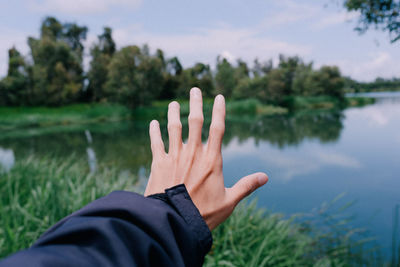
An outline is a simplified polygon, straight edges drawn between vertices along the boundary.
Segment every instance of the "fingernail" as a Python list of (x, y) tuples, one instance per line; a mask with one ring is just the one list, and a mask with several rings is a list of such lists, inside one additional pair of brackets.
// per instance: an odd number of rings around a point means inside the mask
[(197, 97), (201, 96), (201, 92), (199, 88), (195, 87), (191, 89), (191, 94), (196, 97)]
[(179, 103), (175, 101), (173, 101), (169, 103), (169, 108), (179, 108)]
[(215, 101), (218, 103), (224, 103), (224, 99), (223, 95), (220, 94), (216, 96)]
[(150, 123), (150, 127), (152, 127), (152, 128), (157, 126), (158, 122), (157, 120), (152, 120)]
[(267, 183), (268, 180), (268, 176), (264, 174), (260, 174), (258, 177), (258, 181), (260, 186), (261, 186)]

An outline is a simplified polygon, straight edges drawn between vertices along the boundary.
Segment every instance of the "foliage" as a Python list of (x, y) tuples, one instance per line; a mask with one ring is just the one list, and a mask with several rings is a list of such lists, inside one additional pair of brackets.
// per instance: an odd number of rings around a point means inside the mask
[(190, 88), (195, 86), (201, 88), (205, 97), (211, 97), (221, 93), (227, 98), (240, 100), (250, 98), (258, 99), (262, 104), (281, 105), (291, 96), (316, 96), (327, 95), (343, 101), (344, 84), (339, 69), (335, 67), (325, 66), (317, 70), (313, 69), (312, 62), (306, 63), (297, 56), (288, 56), (280, 55), (278, 66), (273, 66), (272, 60), (261, 62), (256, 58), (252, 67), (240, 59), (233, 63), (221, 56), (217, 57), (215, 72), (210, 65), (198, 62), (192, 66), (184, 68), (177, 57), (166, 58), (163, 51), (159, 49), (152, 53), (147, 45), (140, 47), (133, 45), (123, 47), (118, 50), (112, 36), (112, 29), (105, 26), (97, 41), (90, 49), (90, 68), (86, 74), (83, 69), (83, 41), (86, 37), (88, 28), (72, 23), (62, 23), (53, 17), (46, 17), (42, 23), (39, 38), (29, 38), (28, 42), (31, 52), (31, 58), (25, 58), (13, 47), (9, 52), (9, 70), (7, 76), (0, 81), (0, 105), (18, 105), (55, 106), (81, 102), (114, 102), (123, 104), (131, 108), (148, 105), (155, 100), (186, 98)]
[(345, 0), (344, 3), (345, 8), (349, 11), (357, 11), (360, 13), (359, 22), (359, 26), (355, 29), (361, 33), (366, 32), (370, 26), (375, 26), (375, 28), (380, 28), (385, 31), (388, 31), (392, 43), (398, 41), (400, 38), (400, 0)]
[(400, 90), (400, 79), (398, 78), (386, 79), (378, 77), (372, 82), (358, 82), (347, 77), (345, 79), (345, 91), (348, 92), (364, 92), (385, 91), (396, 91)]
[(115, 54), (111, 60), (109, 67), (109, 78), (107, 81), (105, 86), (107, 95), (109, 95), (112, 100), (125, 104), (131, 107), (135, 107), (150, 103), (152, 99), (156, 98), (160, 92), (163, 84), (162, 62), (159, 58), (150, 56), (146, 47), (140, 48), (136, 46), (129, 46), (123, 48)]
[(97, 102), (102, 100), (107, 97), (105, 90), (105, 85), (107, 81), (108, 77), (108, 70), (111, 59), (114, 54), (116, 50), (116, 46), (114, 41), (112, 38), (112, 29), (105, 26), (103, 34), (98, 36), (98, 43), (91, 48), (90, 52), (92, 59), (90, 63), (90, 69), (88, 73), (89, 85), (85, 92), (85, 99), (91, 101)]

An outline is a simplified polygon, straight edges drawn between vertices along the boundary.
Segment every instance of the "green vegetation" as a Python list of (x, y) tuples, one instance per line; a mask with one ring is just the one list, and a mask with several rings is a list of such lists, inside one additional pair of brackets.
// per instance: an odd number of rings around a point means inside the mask
[(135, 178), (128, 175), (120, 175), (118, 170), (110, 168), (102, 170), (96, 173), (90, 173), (85, 159), (80, 160), (72, 157), (68, 160), (40, 159), (28, 158), (17, 162), (10, 172), (0, 172), (0, 228), (0, 258), (11, 253), (29, 246), (50, 226), (62, 218), (92, 201), (112, 191), (121, 189), (134, 190)]
[(76, 104), (72, 105), (59, 107), (0, 107), (0, 130), (10, 130), (18, 128), (25, 128), (61, 125), (80, 124), (85, 124), (99, 122), (112, 122), (119, 121), (130, 118), (131, 114), (130, 110), (124, 106), (116, 104)]
[(367, 31), (371, 26), (376, 29), (378, 28), (384, 31), (388, 31), (392, 44), (400, 39), (400, 0), (345, 0), (344, 3), (345, 8), (349, 11), (356, 11), (359, 15), (359, 25), (354, 29), (359, 32), (363, 33)]
[(357, 92), (355, 93), (362, 92), (369, 92), (390, 91), (400, 91), (400, 79), (398, 78), (386, 79), (377, 77), (375, 81), (366, 83), (367, 82), (358, 82), (353, 80), (349, 78), (345, 78), (345, 91), (350, 93)]
[[(239, 58), (235, 63), (218, 56), (215, 71), (207, 64), (199, 62), (191, 67), (183, 68), (177, 57), (165, 58), (163, 50), (157, 49), (153, 54), (147, 45), (142, 46), (130, 45), (117, 50), (112, 35), (112, 28), (105, 27), (103, 33), (98, 36), (98, 40), (90, 49), (91, 60), (89, 71), (85, 73), (83, 67), (83, 45), (88, 29), (73, 23), (62, 23), (53, 17), (47, 17), (42, 22), (39, 38), (27, 38), (32, 58), (26, 58), (14, 48), (9, 49), (9, 63), (7, 76), (0, 80), (0, 106), (57, 106), (85, 102), (118, 103), (133, 108), (150, 105), (152, 102), (167, 99), (186, 98), (189, 88), (196, 86), (201, 88), (205, 97), (210, 98), (222, 92), (228, 100), (256, 99), (263, 105), (283, 106), (289, 97), (313, 97), (328, 96), (340, 102), (344, 100), (344, 80), (338, 68), (334, 66), (324, 66), (314, 70), (312, 62), (307, 63), (297, 56), (288, 57), (280, 54), (278, 63), (275, 67), (270, 60), (262, 63), (255, 59), (252, 67)], [(271, 108), (258, 109), (258, 112), (269, 112)]]
[[(256, 208), (255, 203), (248, 205), (244, 204), (238, 207), (230, 219), (214, 231), (214, 244), (204, 266), (333, 266), (374, 265), (377, 261), (375, 248), (368, 246), (370, 239), (361, 239), (360, 229), (349, 229), (349, 219), (341, 213), (334, 215), (328, 212), (330, 205), (324, 206), (318, 211), (318, 217), (297, 219), (294, 217), (287, 219), (278, 214), (267, 213)], [(65, 216), (94, 200), (114, 190), (137, 190), (136, 178), (122, 173), (113, 168), (101, 168), (95, 173), (90, 173), (85, 160), (77, 160), (73, 158), (61, 161), (56, 159), (44, 158), (40, 160), (31, 157), (17, 162), (10, 172), (0, 172), (0, 245), (0, 257), (4, 257), (18, 250), (26, 248), (50, 226)]]

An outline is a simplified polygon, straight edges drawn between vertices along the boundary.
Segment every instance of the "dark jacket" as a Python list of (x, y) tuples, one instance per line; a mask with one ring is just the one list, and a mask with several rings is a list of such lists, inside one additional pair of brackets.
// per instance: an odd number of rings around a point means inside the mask
[(165, 194), (158, 194), (146, 197), (131, 192), (117, 191), (95, 201), (58, 222), (38, 239), (31, 248), (19, 252), (8, 257), (0, 262), (0, 267), (28, 266), (32, 267), (47, 266), (83, 266), (87, 267), (112, 266), (202, 266), (206, 254), (210, 249), (212, 242), (211, 232), (192, 201), (183, 184), (166, 190)]

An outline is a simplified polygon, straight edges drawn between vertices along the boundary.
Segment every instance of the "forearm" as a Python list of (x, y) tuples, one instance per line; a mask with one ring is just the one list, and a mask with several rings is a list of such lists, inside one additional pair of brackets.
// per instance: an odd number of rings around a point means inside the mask
[[(178, 188), (181, 192), (171, 191), (165, 195), (167, 201), (153, 198), (147, 198), (134, 193), (119, 191), (97, 200), (62, 220), (45, 233), (31, 248), (13, 255), (1, 262), (0, 266), (122, 266), (201, 266), (211, 245), (211, 234), (191, 200), (186, 191), (182, 186)], [(188, 221), (201, 226), (201, 232), (195, 232), (194, 229)], [(170, 195), (175, 195), (177, 199), (171, 199)]]

